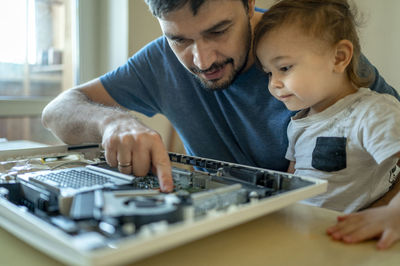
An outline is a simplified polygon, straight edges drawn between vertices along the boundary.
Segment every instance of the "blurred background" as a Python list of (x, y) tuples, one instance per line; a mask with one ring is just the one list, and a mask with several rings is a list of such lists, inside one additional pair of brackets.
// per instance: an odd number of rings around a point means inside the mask
[[(24, 139), (49, 144), (56, 144), (61, 142), (49, 132), (43, 128), (40, 122), (40, 115), (43, 108), (48, 102), (62, 91), (95, 78), (125, 63), (128, 58), (147, 43), (161, 35), (157, 20), (152, 16), (143, 0), (0, 0), (0, 34), (2, 38), (0, 45), (0, 139), (17, 140)], [(364, 23), (360, 30), (360, 37), (364, 54), (378, 69), (387, 82), (400, 92), (400, 75), (399, 71), (400, 49), (400, 16), (400, 0), (353, 0), (363, 18)], [(136, 114), (144, 123), (158, 131), (162, 136), (169, 151), (184, 152), (181, 142), (167, 119), (160, 115), (150, 118)], [(256, 6), (267, 9), (275, 0), (256, 0)]]

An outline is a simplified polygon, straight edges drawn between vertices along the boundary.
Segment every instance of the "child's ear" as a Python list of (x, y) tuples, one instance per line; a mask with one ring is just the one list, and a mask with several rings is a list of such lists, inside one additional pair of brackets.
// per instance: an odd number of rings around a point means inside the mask
[(351, 61), (353, 54), (353, 45), (351, 41), (347, 40), (341, 40), (336, 44), (335, 49), (335, 58), (334, 71), (338, 73), (342, 73), (344, 72)]

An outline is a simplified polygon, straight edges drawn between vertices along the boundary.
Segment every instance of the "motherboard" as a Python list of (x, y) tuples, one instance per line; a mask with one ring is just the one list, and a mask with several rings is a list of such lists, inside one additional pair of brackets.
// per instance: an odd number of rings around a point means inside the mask
[[(151, 173), (144, 177), (132, 177), (122, 184), (89, 185), (88, 176), (77, 186), (77, 177), (70, 174), (73, 170), (81, 168), (69, 168), (58, 170), (37, 171), (28, 179), (25, 174), (18, 174), (13, 178), (3, 179), (0, 184), (0, 212), (8, 214), (10, 210), (15, 210), (16, 219), (19, 211), (24, 212), (25, 226), (38, 222), (41, 227), (51, 228), (61, 234), (59, 241), (70, 241), (69, 245), (79, 253), (102, 251), (112, 246), (117, 247), (125, 242), (136, 243), (164, 233), (168, 235), (172, 229), (189, 227), (217, 217), (222, 217), (243, 210), (249, 205), (253, 208), (269, 199), (278, 198), (282, 195), (290, 195), (320, 185), (312, 194), (322, 191), (326, 188), (314, 180), (285, 173), (210, 159), (173, 153), (168, 153), (173, 166), (172, 171), (174, 189), (172, 193), (161, 193), (158, 178)], [(88, 167), (91, 172), (91, 176), (104, 178), (113, 174), (120, 175), (117, 170), (110, 167), (102, 160), (93, 162)], [(50, 185), (57, 182), (58, 177), (66, 188), (52, 190)], [(70, 185), (74, 185), (75, 193), (63, 193)], [(43, 232), (42, 237), (55, 241)], [(292, 202), (305, 197), (299, 198), (294, 197)], [(263, 213), (262, 209), (256, 213)], [(62, 254), (55, 254), (63, 258)], [(235, 224), (235, 220), (229, 223)]]

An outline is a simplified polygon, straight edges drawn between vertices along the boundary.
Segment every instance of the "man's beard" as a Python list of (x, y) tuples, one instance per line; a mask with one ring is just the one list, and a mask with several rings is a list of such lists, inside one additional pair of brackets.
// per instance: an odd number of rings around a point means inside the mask
[[(245, 53), (244, 57), (238, 59), (239, 63), (243, 61), (239, 66), (235, 68), (235, 61), (233, 58), (229, 58), (222, 62), (217, 62), (212, 64), (211, 67), (205, 70), (201, 70), (194, 67), (189, 69), (201, 83), (204, 89), (208, 91), (218, 91), (223, 90), (229, 87), (243, 70), (247, 64), (251, 43), (252, 36), (251, 33), (251, 26), (249, 20), (248, 25), (248, 33), (245, 39), (246, 43), (245, 44)], [(206, 72), (215, 72), (229, 64), (232, 64), (233, 69), (229, 75), (228, 79), (225, 82), (218, 84), (218, 80), (205, 80), (198, 75)]]

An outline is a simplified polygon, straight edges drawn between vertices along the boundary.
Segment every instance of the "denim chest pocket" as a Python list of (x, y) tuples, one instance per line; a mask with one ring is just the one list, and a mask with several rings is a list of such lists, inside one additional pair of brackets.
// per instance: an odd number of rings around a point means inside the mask
[(329, 172), (338, 171), (346, 168), (346, 145), (347, 139), (344, 137), (317, 137), (316, 144), (312, 154), (312, 167), (319, 170)]

